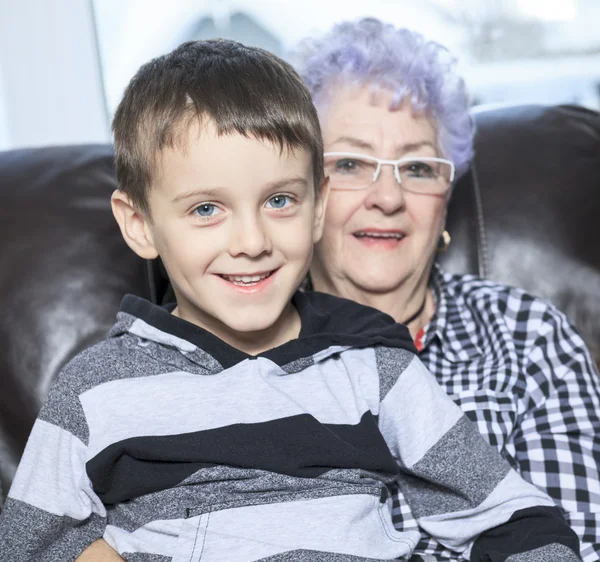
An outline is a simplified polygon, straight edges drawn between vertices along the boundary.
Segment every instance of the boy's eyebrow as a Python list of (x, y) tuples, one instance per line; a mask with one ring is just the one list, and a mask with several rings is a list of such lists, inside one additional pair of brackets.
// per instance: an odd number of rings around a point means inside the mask
[(206, 188), (201, 188), (192, 190), (179, 194), (172, 199), (172, 202), (175, 203), (190, 198), (200, 196), (205, 197), (210, 199), (215, 197), (219, 195), (223, 190), (219, 188)]
[[(220, 187), (210, 188), (212, 187), (206, 187), (192, 190), (179, 194), (172, 199), (172, 202), (175, 203), (194, 197), (218, 198), (222, 193), (224, 188)], [(298, 177), (286, 178), (271, 182), (264, 185), (264, 190), (267, 191), (277, 190), (294, 185), (305, 188), (308, 187), (308, 183), (307, 179), (299, 175)]]
[(285, 178), (278, 180), (265, 184), (264, 189), (269, 191), (283, 189), (290, 186), (294, 185), (305, 188), (308, 187), (309, 183), (305, 177), (301, 176), (296, 176), (298, 177)]

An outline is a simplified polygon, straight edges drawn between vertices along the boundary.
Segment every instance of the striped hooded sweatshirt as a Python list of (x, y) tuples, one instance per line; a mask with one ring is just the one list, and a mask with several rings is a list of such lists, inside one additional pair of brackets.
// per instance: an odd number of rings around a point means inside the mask
[(60, 373), (36, 421), (0, 519), (0, 560), (8, 562), (65, 562), (74, 560), (93, 541), (102, 537), (129, 562), (318, 561), (347, 562), (409, 559), (420, 536), (418, 530), (399, 532), (391, 524), (391, 487), (397, 485), (423, 530), (473, 561), (556, 562), (579, 560), (577, 539), (549, 497), (521, 479), (483, 439), (418, 360), (408, 330), (386, 315), (353, 302), (317, 293), (298, 293), (292, 297), (303, 326), (298, 338), (253, 357), (237, 350), (205, 330), (176, 317), (166, 309), (128, 295), (106, 340), (75, 357)]

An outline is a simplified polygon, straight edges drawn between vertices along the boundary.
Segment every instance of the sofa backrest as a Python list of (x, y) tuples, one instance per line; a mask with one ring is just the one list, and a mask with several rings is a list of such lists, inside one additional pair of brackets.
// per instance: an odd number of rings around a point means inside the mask
[(527, 290), (552, 302), (565, 312), (583, 335), (596, 361), (600, 366), (600, 114), (574, 105), (551, 107), (528, 105), (483, 110), (475, 113), (477, 128), (474, 160), (470, 170), (456, 185), (449, 208), (447, 227), (453, 239), (448, 252), (441, 259), (443, 267), (452, 272), (472, 273)]
[[(33, 423), (52, 381), (62, 366), (79, 351), (101, 339), (112, 324), (122, 296), (128, 291), (161, 303), (169, 286), (159, 261), (146, 264), (125, 246), (110, 210), (109, 196), (116, 187), (110, 146), (74, 146), (0, 152), (0, 489), (6, 494)], [(477, 112), (476, 156), (473, 167), (456, 185), (449, 208), (448, 227), (453, 239), (449, 252), (442, 257), (443, 266), (453, 272), (478, 274), (521, 287), (553, 301), (570, 316), (600, 360), (600, 115), (577, 107), (518, 106)]]
[(78, 352), (101, 339), (113, 323), (121, 298), (127, 291), (149, 296), (145, 262), (137, 258), (124, 243), (110, 209), (110, 195), (116, 186), (112, 164), (111, 146), (76, 146), (20, 150), (0, 153), (0, 487), (6, 493), (33, 423), (53, 379), (64, 364)]

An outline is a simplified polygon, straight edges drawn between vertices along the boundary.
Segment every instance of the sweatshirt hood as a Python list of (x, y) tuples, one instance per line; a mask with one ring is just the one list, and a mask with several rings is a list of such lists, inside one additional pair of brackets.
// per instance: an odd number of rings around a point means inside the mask
[(347, 349), (380, 346), (405, 349), (417, 353), (408, 329), (403, 325), (396, 323), (393, 318), (375, 309), (323, 293), (297, 291), (291, 299), (301, 318), (301, 330), (299, 337), (254, 356), (233, 347), (205, 329), (171, 314), (176, 305), (157, 306), (139, 297), (128, 295), (123, 298), (116, 322), (108, 336), (114, 338), (129, 333), (143, 340), (152, 342), (187, 356), (200, 354), (204, 362), (214, 363), (205, 367), (213, 369), (215, 360), (225, 369), (245, 360), (261, 357), (266, 358), (281, 366), (302, 362), (308, 357), (317, 362)]

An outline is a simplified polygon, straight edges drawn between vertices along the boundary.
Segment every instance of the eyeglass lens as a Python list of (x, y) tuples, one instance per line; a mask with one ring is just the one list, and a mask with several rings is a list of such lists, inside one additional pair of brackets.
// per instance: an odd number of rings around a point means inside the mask
[[(401, 162), (398, 167), (401, 183), (404, 188), (415, 192), (430, 193), (443, 193), (448, 189), (451, 175), (451, 167), (448, 163), (415, 159)], [(325, 158), (325, 173), (329, 176), (332, 189), (362, 189), (366, 188), (377, 179), (376, 174), (378, 166), (377, 162), (352, 156), (334, 156)]]

